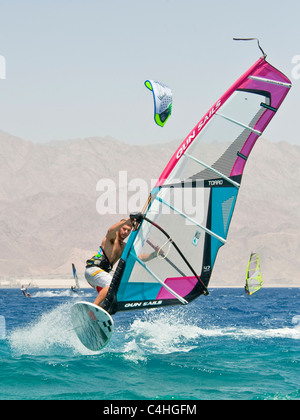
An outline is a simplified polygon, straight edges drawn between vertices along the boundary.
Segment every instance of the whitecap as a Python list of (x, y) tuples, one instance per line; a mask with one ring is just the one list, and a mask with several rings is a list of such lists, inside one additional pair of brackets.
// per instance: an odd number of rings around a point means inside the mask
[(36, 321), (32, 322), (24, 327), (17, 328), (11, 332), (7, 338), (10, 344), (12, 351), (17, 355), (42, 355), (70, 353), (70, 349), (73, 353), (88, 354), (92, 354), (79, 341), (72, 327), (70, 312), (72, 305), (70, 302), (62, 304), (48, 312), (43, 313)]

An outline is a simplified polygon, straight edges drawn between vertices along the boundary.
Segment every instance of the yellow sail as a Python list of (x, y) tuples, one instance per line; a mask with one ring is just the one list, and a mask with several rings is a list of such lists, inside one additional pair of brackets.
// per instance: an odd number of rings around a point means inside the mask
[(247, 268), (246, 279), (246, 283), (245, 290), (248, 295), (251, 295), (256, 292), (261, 288), (263, 284), (261, 272), (260, 267), (259, 257), (257, 253), (251, 253), (248, 264)]

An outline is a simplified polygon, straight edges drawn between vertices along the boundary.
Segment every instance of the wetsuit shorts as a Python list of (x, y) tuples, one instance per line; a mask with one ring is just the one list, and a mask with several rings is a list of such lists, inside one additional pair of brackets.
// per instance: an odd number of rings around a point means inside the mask
[(90, 285), (92, 287), (99, 293), (104, 287), (109, 287), (112, 280), (112, 273), (109, 273), (100, 268), (95, 266), (90, 266), (92, 267), (87, 267), (85, 271), (85, 277), (87, 281)]

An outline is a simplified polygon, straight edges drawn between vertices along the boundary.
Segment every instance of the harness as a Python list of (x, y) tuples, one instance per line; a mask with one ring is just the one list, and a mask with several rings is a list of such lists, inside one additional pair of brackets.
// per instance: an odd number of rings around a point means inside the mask
[(92, 267), (94, 266), (98, 267), (102, 269), (108, 273), (112, 270), (112, 266), (109, 260), (104, 251), (100, 246), (99, 249), (95, 255), (90, 259), (89, 258), (86, 262), (86, 268)]

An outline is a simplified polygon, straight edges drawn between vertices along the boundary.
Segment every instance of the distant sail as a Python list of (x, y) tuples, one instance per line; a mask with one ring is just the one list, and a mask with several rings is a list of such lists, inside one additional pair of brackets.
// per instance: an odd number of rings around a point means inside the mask
[(251, 253), (247, 268), (245, 290), (248, 295), (251, 295), (256, 292), (262, 287), (263, 283), (260, 267), (259, 256), (257, 253)]
[(161, 82), (150, 80), (145, 81), (145, 85), (148, 89), (152, 91), (153, 95), (154, 105), (154, 119), (157, 124), (162, 127), (164, 126), (171, 115), (172, 109), (172, 103), (173, 97), (172, 92), (170, 88)]
[(72, 268), (74, 280), (75, 280), (76, 288), (80, 290), (80, 287), (78, 278), (75, 266), (72, 262)]
[(207, 289), (219, 249), (225, 244), (245, 166), (254, 145), (276, 113), (291, 87), (291, 81), (262, 57), (234, 83), (203, 117), (184, 140), (169, 162), (151, 193), (143, 211), (145, 217), (131, 234), (114, 275), (104, 306), (111, 314), (120, 311), (185, 304), (190, 302), (202, 294), (208, 294)]

